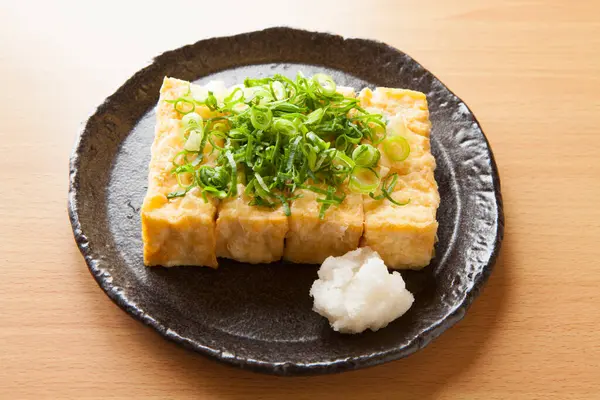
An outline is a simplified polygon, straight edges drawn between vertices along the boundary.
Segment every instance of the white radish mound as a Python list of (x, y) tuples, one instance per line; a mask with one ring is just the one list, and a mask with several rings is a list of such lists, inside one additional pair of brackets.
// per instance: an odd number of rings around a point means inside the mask
[(359, 333), (369, 329), (376, 331), (384, 327), (405, 313), (410, 308), (414, 301), (412, 293), (407, 290), (400, 273), (396, 272), (389, 273), (387, 268), (378, 253), (367, 247), (363, 247), (339, 257), (328, 257), (323, 263), (318, 272), (319, 279), (314, 282), (309, 293), (314, 299), (313, 310), (327, 318), (334, 330), (343, 333)]

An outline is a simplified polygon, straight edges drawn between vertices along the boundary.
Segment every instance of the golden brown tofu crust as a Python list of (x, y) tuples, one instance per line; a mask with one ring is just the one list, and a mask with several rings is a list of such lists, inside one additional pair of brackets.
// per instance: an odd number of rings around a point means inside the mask
[(281, 207), (270, 209), (248, 205), (250, 199), (243, 195), (244, 189), (243, 185), (238, 185), (238, 197), (223, 200), (219, 207), (219, 214), (216, 224), (217, 249), (217, 256), (255, 264), (272, 262), (280, 260), (283, 256), (285, 236), (288, 230), (288, 220)]
[(286, 239), (284, 258), (289, 261), (299, 263), (320, 264), (329, 256), (339, 256), (357, 248), (363, 231), (363, 212), (362, 195), (349, 193), (342, 204), (330, 207), (326, 212), (323, 220), (319, 219), (320, 203), (316, 201), (318, 195), (311, 190), (297, 190), (302, 197), (293, 201), (291, 208), (291, 214), (289, 218), (289, 229)]
[(398, 269), (419, 269), (429, 264), (433, 256), (438, 225), (436, 214), (440, 201), (438, 189), (434, 176), (436, 164), (430, 148), (430, 124), (426, 97), (423, 93), (400, 89), (377, 88), (374, 92), (366, 88), (360, 94), (361, 105), (369, 111), (383, 113), (388, 119), (388, 136), (400, 135), (406, 139), (410, 146), (410, 155), (403, 161), (394, 161), (386, 155), (383, 143), (378, 146), (381, 152), (380, 168), (398, 175), (398, 180), (391, 197), (405, 206), (395, 205), (386, 199), (374, 200), (367, 196), (363, 198), (365, 215), (364, 234), (361, 240), (361, 246), (369, 246), (379, 253), (388, 267)]
[[(215, 221), (218, 203), (212, 198), (207, 202), (202, 198), (197, 190), (192, 190), (184, 197), (167, 200), (166, 194), (179, 189), (176, 179), (171, 172), (173, 157), (183, 148), (184, 140), (180, 133), (181, 117), (174, 109), (172, 104), (165, 101), (175, 99), (186, 93), (189, 88), (188, 82), (165, 77), (161, 90), (160, 100), (157, 107), (157, 121), (148, 178), (148, 190), (141, 209), (144, 263), (149, 266), (199, 265), (213, 267), (217, 267), (216, 250)], [(206, 108), (198, 107), (197, 111), (205, 116), (210, 116)], [(205, 153), (211, 152), (208, 145)]]

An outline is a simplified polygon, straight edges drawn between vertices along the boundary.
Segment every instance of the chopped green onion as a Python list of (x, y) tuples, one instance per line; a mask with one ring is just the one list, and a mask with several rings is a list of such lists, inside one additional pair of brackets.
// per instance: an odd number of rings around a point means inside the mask
[(200, 151), (201, 144), (203, 137), (203, 135), (201, 131), (195, 130), (191, 130), (188, 137), (184, 145), (184, 150), (196, 152)]
[(183, 197), (187, 194), (189, 190), (178, 190), (180, 191), (172, 192), (168, 193), (166, 196), (168, 200), (179, 197)]
[(369, 193), (369, 196), (375, 200), (382, 200), (385, 198), (394, 204), (398, 206), (402, 206), (406, 205), (410, 202), (410, 198), (406, 203), (401, 203), (393, 199), (391, 195), (397, 183), (398, 177), (398, 173), (394, 173), (389, 175), (382, 181), (381, 194), (376, 197), (373, 192)]
[(209, 91), (208, 94), (205, 105), (212, 111), (214, 111), (217, 109), (218, 105), (216, 96), (214, 95), (212, 91)]
[(172, 162), (175, 167), (173, 171), (174, 172), (176, 168), (185, 165), (189, 163), (189, 161), (187, 157), (188, 152), (184, 150), (183, 150), (179, 152), (173, 158)]
[(287, 199), (282, 195), (276, 194), (277, 199), (279, 199), (282, 205), (283, 211), (284, 211), (284, 215), (289, 216), (291, 215), (291, 210), (289, 204), (289, 199)]
[(373, 145), (377, 145), (385, 139), (387, 135), (386, 130), (386, 124), (382, 120), (382, 116), (377, 114), (365, 114), (360, 116), (352, 118), (351, 121), (360, 125), (363, 129), (364, 135), (367, 139), (371, 141)]
[(280, 118), (276, 118), (273, 122), (272, 126), (274, 131), (290, 136), (295, 135), (298, 131), (296, 125), (292, 122), (286, 119)]
[(231, 169), (231, 180), (229, 194), (232, 195), (237, 195), (237, 165), (231, 152), (232, 151), (226, 151), (226, 153), (225, 153)]
[(224, 98), (224, 103), (225, 105), (230, 106), (244, 101), (244, 92), (242, 88), (238, 87), (236, 87), (228, 96)]
[(225, 150), (225, 147), (220, 145), (215, 142), (213, 138), (216, 137), (221, 139), (225, 139), (226, 137), (224, 133), (220, 131), (212, 130), (214, 131), (209, 132), (208, 136), (208, 140), (212, 147), (212, 150), (216, 150), (221, 151)]
[(307, 125), (310, 125), (319, 123), (322, 119), (326, 111), (326, 108), (319, 108), (307, 115), (307, 117), (304, 123)]
[(241, 140), (239, 141), (247, 140), (248, 134), (248, 132), (242, 127), (238, 128), (235, 128), (229, 131), (228, 137), (233, 140)]
[(352, 172), (349, 179), (349, 187), (352, 191), (360, 193), (367, 193), (371, 192), (377, 188), (380, 184), (380, 180), (377, 173), (373, 169), (369, 168), (359, 167), (355, 167)]
[(354, 168), (355, 164), (355, 163), (352, 159), (342, 152), (341, 151), (337, 151), (335, 157), (333, 161), (334, 165), (341, 168)]
[(252, 125), (255, 129), (266, 130), (270, 126), (272, 119), (272, 113), (270, 109), (262, 109), (254, 106), (251, 110), (251, 121)]
[(270, 193), (270, 189), (268, 187), (265, 183), (262, 177), (257, 173), (255, 173), (255, 177), (260, 186), (266, 193)]
[(267, 104), (271, 109), (274, 112), (289, 113), (289, 116), (290, 115), (294, 113), (301, 113), (306, 111), (307, 109), (291, 103), (287, 102), (279, 102), (275, 103)]
[(275, 81), (270, 84), (271, 91), (275, 100), (282, 100), (286, 98), (287, 94), (284, 86), (282, 82), (278, 81)]
[(346, 151), (350, 145), (345, 135), (341, 135), (336, 138), (335, 143), (335, 147), (341, 152), (346, 152)]
[(212, 127), (211, 130), (217, 132), (221, 132), (221, 133), (225, 132), (229, 130), (228, 125), (227, 123), (220, 121), (212, 123)]
[[(360, 107), (358, 99), (346, 97), (336, 91), (335, 82), (328, 76), (321, 73), (307, 79), (300, 72), (294, 80), (280, 75), (257, 79), (245, 79), (244, 87), (238, 86), (230, 89), (221, 102), (209, 89), (192, 85), (186, 94), (175, 100), (167, 100), (181, 114), (184, 149), (174, 156), (172, 173), (176, 176), (181, 189), (169, 194), (169, 198), (181, 197), (197, 186), (205, 201), (211, 196), (221, 199), (236, 195), (238, 182), (245, 185), (244, 193), (250, 198), (249, 205), (273, 208), (280, 205), (287, 216), (291, 213), (290, 202), (299, 196), (294, 193), (298, 188), (307, 188), (319, 194), (316, 200), (320, 204), (319, 218), (324, 218), (328, 209), (343, 203), (345, 196), (340, 188), (347, 183), (351, 190), (383, 198), (391, 197), (391, 178), (381, 187), (382, 193), (377, 196), (373, 193), (379, 185), (379, 178), (375, 170), (381, 153), (375, 147), (386, 135), (386, 125), (381, 115), (371, 114)], [(195, 110), (197, 106), (207, 107), (214, 112), (212, 119), (203, 120)], [(211, 143), (210, 154), (216, 153), (211, 164), (206, 166), (204, 151), (207, 142)]]
[(363, 133), (357, 126), (353, 124), (349, 124), (349, 128), (351, 128), (346, 132), (345, 133), (345, 137), (348, 142), (355, 144), (359, 144), (361, 141), (363, 137)]
[(404, 137), (400, 136), (391, 136), (382, 142), (384, 151), (388, 157), (394, 161), (403, 161), (409, 156), (410, 152), (410, 146), (408, 142)]
[(367, 120), (367, 124), (370, 131), (369, 138), (374, 145), (381, 143), (387, 137), (387, 133), (385, 123), (381, 120), (381, 116), (371, 115)]
[(311, 78), (321, 92), (326, 95), (330, 96), (336, 93), (336, 84), (330, 76), (323, 74), (316, 74)]
[(274, 100), (273, 96), (270, 90), (264, 87), (254, 87), (251, 95), (250, 100), (255, 102), (259, 104), (266, 104)]
[(352, 158), (356, 165), (362, 167), (372, 167), (376, 165), (380, 158), (380, 153), (376, 148), (371, 145), (367, 144), (362, 144), (355, 148), (352, 154)]
[(175, 101), (174, 105), (174, 109), (180, 113), (184, 115), (195, 111), (195, 105), (193, 101), (184, 98), (180, 98)]
[(329, 148), (330, 144), (326, 142), (315, 134), (314, 132), (308, 132), (306, 135), (307, 139), (309, 140), (321, 150), (325, 150)]
[(227, 195), (227, 187), (230, 181), (230, 177), (226, 170), (222, 167), (213, 167), (205, 165), (202, 165), (198, 171), (198, 180), (203, 192), (207, 192), (218, 198), (225, 198)]
[[(178, 185), (182, 188), (187, 190), (191, 189), (194, 185), (194, 172), (192, 167), (187, 165), (179, 167), (178, 167), (175, 172)], [(183, 183), (182, 181), (182, 177), (185, 173), (186, 174), (191, 177), (191, 182), (187, 184)]]
[(271, 82), (271, 78), (265, 78), (257, 79), (245, 78), (244, 83), (245, 87), (249, 87), (262, 86), (270, 83)]
[(203, 129), (203, 120), (201, 116), (195, 112), (190, 112), (183, 116), (182, 121), (183, 125), (188, 129), (190, 128), (199, 129)]

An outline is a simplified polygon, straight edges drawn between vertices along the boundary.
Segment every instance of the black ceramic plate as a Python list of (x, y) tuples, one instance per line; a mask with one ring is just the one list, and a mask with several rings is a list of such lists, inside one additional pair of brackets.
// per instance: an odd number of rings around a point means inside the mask
[[(241, 35), (204, 40), (158, 56), (151, 64), (134, 75), (99, 107), (85, 124), (76, 144), (70, 166), (69, 210), (75, 238), (94, 278), (111, 299), (128, 313), (166, 337), (188, 348), (230, 364), (263, 372), (286, 375), (337, 372), (375, 365), (404, 357), (423, 347), (462, 317), (488, 277), (498, 253), (503, 233), (503, 218), (499, 179), (491, 150), (478, 123), (466, 105), (420, 64), (398, 50), (377, 42), (284, 28), (275, 28)], [(441, 195), (437, 255), (429, 266), (418, 272), (402, 272), (416, 300), (409, 312), (380, 331), (353, 335), (341, 335), (330, 329), (326, 320), (313, 312), (309, 289), (317, 274), (318, 266), (277, 263), (254, 266), (221, 259), (219, 270), (198, 267), (148, 268), (143, 265), (139, 210), (146, 190), (147, 170), (154, 130), (154, 110), (163, 76), (201, 82), (222, 78), (227, 84), (241, 83), (246, 76), (264, 76), (276, 73), (295, 75), (298, 69), (309, 75), (321, 71), (332, 75), (339, 84), (356, 88), (382, 86), (414, 89), (427, 94), (432, 124), (432, 150), (438, 166), (435, 174)]]

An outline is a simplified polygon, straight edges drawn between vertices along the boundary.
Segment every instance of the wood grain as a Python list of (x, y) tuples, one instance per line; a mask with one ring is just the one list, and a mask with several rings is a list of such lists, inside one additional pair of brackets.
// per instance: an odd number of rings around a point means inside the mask
[[(167, 2), (2, 2), (0, 17), (0, 179), (2, 190), (0, 205), (0, 399), (76, 398), (81, 399), (135, 398), (312, 399), (316, 398), (567, 399), (600, 399), (600, 249), (600, 157), (600, 37), (600, 2), (531, 1), (381, 1), (309, 2), (194, 2), (181, 0), (176, 3), (185, 13), (171, 12)], [(479, 119), (494, 149), (502, 179), (507, 225), (502, 254), (489, 283), (464, 320), (424, 350), (404, 360), (361, 371), (332, 376), (290, 379), (259, 375), (223, 366), (178, 348), (124, 314), (102, 292), (90, 276), (72, 238), (66, 211), (68, 159), (80, 120), (155, 54), (202, 38), (274, 26), (287, 25), (382, 40), (407, 52), (427, 67), (468, 103)]]

